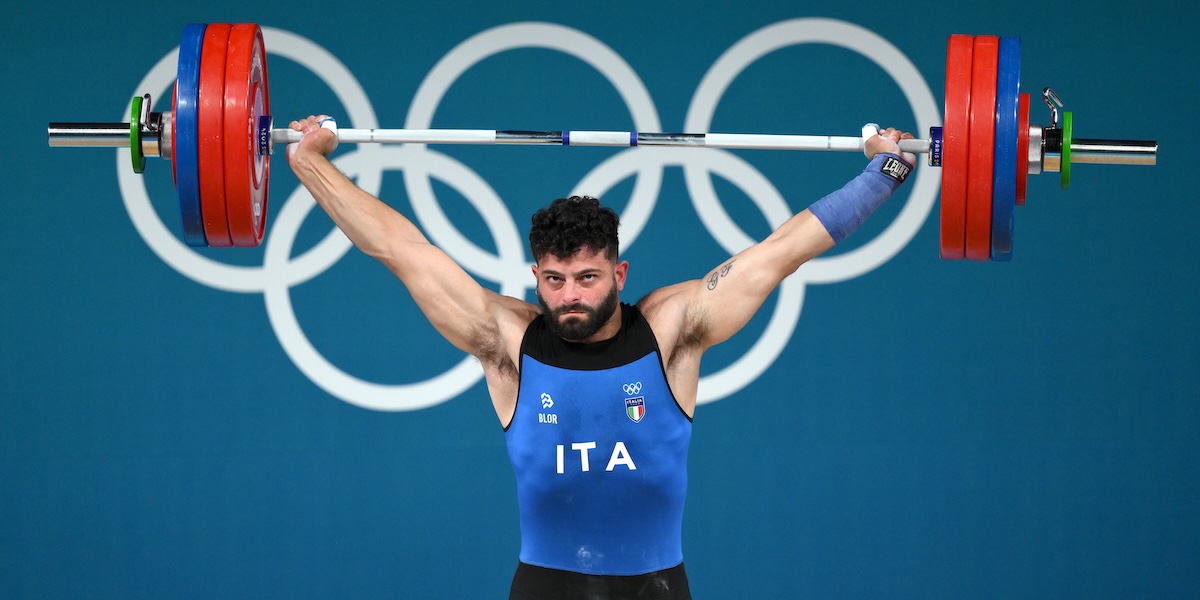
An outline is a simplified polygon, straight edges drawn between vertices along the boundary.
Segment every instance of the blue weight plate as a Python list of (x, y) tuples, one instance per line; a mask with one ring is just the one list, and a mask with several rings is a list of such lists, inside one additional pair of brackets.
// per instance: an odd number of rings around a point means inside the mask
[(182, 221), (184, 241), (190, 246), (207, 246), (201, 207), (199, 176), (199, 141), (198, 137), (199, 87), (202, 47), (207, 26), (203, 24), (188, 24), (184, 30), (180, 46), (177, 75), (177, 94), (174, 118), (176, 184)]
[(1018, 110), (1020, 98), (1021, 39), (1014, 36), (1005, 36), (1000, 39), (997, 82), (995, 143), (992, 203), (991, 260), (1011, 261), (1014, 232), (1014, 210), (1016, 205), (1018, 152), (1022, 151), (1018, 146)]

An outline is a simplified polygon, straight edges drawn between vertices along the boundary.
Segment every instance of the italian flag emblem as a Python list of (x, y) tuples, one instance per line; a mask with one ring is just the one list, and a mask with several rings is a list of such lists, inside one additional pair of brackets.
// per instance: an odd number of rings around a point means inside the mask
[(645, 414), (644, 397), (625, 398), (626, 409), (628, 417), (634, 422), (639, 422), (643, 418)]

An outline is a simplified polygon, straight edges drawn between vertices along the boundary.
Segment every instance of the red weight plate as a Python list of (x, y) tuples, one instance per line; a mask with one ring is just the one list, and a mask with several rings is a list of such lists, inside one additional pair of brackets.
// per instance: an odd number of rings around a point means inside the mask
[(225, 176), (227, 212), (231, 238), (235, 247), (255, 247), (261, 244), (266, 216), (267, 186), (269, 175), (269, 155), (259, 153), (257, 139), (259, 117), (269, 113), (266, 71), (266, 58), (261, 29), (255, 24), (237, 24), (232, 26), (229, 36), (225, 82)]
[(226, 209), (223, 149), (226, 55), (226, 51), (231, 24), (210, 24), (205, 31), (200, 70), (198, 132), (200, 197), (203, 225), (208, 245), (215, 247), (228, 247), (232, 245)]
[(996, 122), (996, 99), (998, 64), (999, 40), (997, 36), (977, 36), (974, 40), (972, 65), (969, 147), (969, 157), (967, 175), (966, 242), (966, 258), (973, 260), (989, 260), (991, 255), (991, 233), (995, 130)]
[(969, 123), (971, 96), (973, 37), (965, 34), (955, 34), (950, 36), (948, 45), (943, 138), (942, 185), (940, 231), (940, 254), (943, 259), (962, 259), (965, 255), (965, 230), (969, 136)]
[(1016, 205), (1025, 205), (1029, 164), (1029, 120), (1030, 98), (1028, 93), (1021, 93), (1018, 108), (1018, 139), (1017, 146), (1018, 150), (1016, 196)]

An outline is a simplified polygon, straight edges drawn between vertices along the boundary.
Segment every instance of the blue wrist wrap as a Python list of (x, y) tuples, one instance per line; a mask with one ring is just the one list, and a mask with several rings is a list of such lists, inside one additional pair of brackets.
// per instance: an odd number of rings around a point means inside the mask
[(840, 189), (822, 198), (810, 206), (809, 210), (817, 217), (836, 243), (840, 242), (856, 230), (903, 182), (914, 168), (899, 156), (891, 153), (880, 153), (873, 158), (863, 172)]

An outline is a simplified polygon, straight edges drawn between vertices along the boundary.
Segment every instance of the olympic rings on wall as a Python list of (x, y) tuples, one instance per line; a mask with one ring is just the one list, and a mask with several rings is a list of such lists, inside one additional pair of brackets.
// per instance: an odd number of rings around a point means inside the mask
[[(462, 395), (482, 378), (482, 368), (469, 356), (439, 375), (420, 382), (392, 385), (369, 382), (346, 373), (329, 362), (305, 335), (290, 301), (290, 288), (319, 276), (342, 258), (352, 245), (336, 228), (314, 246), (296, 257), (290, 256), (299, 228), (316, 204), (301, 186), (275, 209), (261, 267), (232, 266), (201, 255), (178, 239), (156, 214), (142, 178), (129, 170), (128, 148), (117, 150), (116, 164), (120, 190), (134, 226), (153, 251), (174, 270), (203, 285), (222, 291), (263, 294), (272, 328), (288, 356), (307, 377), (331, 395), (360, 407), (383, 411), (419, 410)], [(492, 186), (464, 163), (424, 145), (384, 146), (365, 144), (336, 157), (334, 163), (368, 193), (379, 195), (385, 170), (401, 169), (416, 221), (432, 240), (478, 279), (497, 284), (501, 293), (524, 298), (533, 285), (526, 248), (511, 212)], [(731, 255), (755, 242), (729, 218), (710, 181), (714, 174), (734, 183), (750, 198), (774, 228), (793, 214), (775, 186), (748, 162), (725, 150), (634, 147), (622, 150), (593, 168), (571, 191), (599, 196), (631, 175), (636, 175), (632, 197), (622, 212), (621, 246), (626, 251), (645, 230), (659, 195), (666, 166), (682, 166), (689, 195), (708, 233)], [(807, 283), (831, 283), (857, 277), (887, 262), (912, 240), (931, 211), (938, 194), (937, 174), (919, 167), (909, 198), (895, 220), (876, 238), (851, 252), (812, 260), (784, 282), (764, 333), (740, 359), (700, 379), (699, 404), (727, 398), (754, 381), (774, 363), (789, 341), (798, 322)], [(519, 48), (543, 48), (569, 54), (589, 64), (610, 81), (628, 107), (637, 131), (662, 131), (657, 110), (644, 83), (624, 59), (605, 44), (584, 32), (557, 24), (520, 22), (490, 28), (460, 43), (435, 64), (414, 95), (404, 128), (430, 128), (434, 112), (451, 85), (470, 68), (491, 55)], [(690, 103), (683, 131), (707, 132), (718, 101), (734, 78), (753, 62), (782, 47), (810, 43), (837, 45), (857, 52), (878, 64), (897, 82), (914, 111), (920, 131), (940, 124), (940, 112), (926, 81), (902, 52), (878, 35), (848, 22), (816, 18), (781, 21), (753, 32), (727, 50), (706, 73)], [(333, 90), (347, 114), (342, 118), (355, 128), (378, 128), (376, 114), (361, 84), (335, 56), (306, 38), (280, 29), (262, 28), (268, 51), (308, 68)], [(442, 209), (431, 184), (435, 179), (454, 188), (480, 214), (495, 243), (495, 253), (484, 250), (461, 233)], [(164, 56), (134, 89), (159, 90), (158, 97), (169, 97), (179, 50)]]

